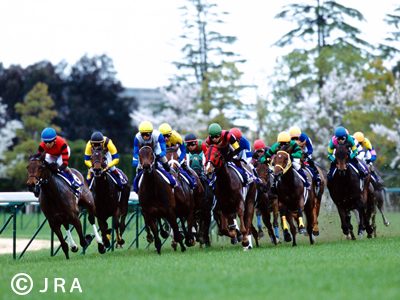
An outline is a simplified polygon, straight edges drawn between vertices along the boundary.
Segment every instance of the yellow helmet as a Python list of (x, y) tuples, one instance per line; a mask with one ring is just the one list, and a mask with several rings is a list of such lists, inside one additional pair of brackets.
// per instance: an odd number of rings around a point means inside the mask
[(355, 139), (360, 143), (362, 143), (363, 142), (365, 138), (362, 132), (355, 132), (353, 136), (354, 136)]
[(170, 125), (166, 123), (164, 123), (160, 125), (159, 129), (160, 133), (164, 135), (169, 134), (172, 132), (172, 129)]
[(279, 134), (277, 140), (277, 141), (281, 143), (282, 142), (290, 142), (291, 140), (291, 138), (288, 132), (284, 131), (280, 133)]
[(290, 137), (300, 137), (301, 133), (301, 131), (299, 127), (297, 126), (293, 126), (289, 129), (289, 133)]
[(153, 131), (153, 127), (151, 123), (148, 121), (144, 121), (140, 123), (139, 128), (139, 132), (144, 133), (152, 132)]

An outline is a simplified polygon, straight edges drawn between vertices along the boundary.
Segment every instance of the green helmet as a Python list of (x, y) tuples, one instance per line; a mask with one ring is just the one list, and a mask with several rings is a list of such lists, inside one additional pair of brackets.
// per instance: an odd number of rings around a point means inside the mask
[(210, 136), (213, 135), (220, 135), (222, 130), (219, 124), (215, 123), (213, 123), (209, 126), (208, 131), (208, 132)]

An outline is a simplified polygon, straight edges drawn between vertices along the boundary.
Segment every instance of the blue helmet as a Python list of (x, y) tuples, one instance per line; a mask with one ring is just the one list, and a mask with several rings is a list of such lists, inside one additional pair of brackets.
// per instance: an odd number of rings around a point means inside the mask
[(346, 129), (342, 126), (340, 126), (336, 128), (335, 132), (335, 136), (336, 138), (340, 137), (347, 136)]
[(56, 132), (53, 128), (49, 127), (47, 127), (42, 131), (41, 136), (42, 141), (45, 142), (53, 141), (56, 137), (57, 136)]

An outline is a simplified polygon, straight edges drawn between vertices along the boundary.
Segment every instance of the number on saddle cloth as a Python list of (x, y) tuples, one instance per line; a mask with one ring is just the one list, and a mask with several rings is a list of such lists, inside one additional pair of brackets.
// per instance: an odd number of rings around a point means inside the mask
[[(60, 176), (64, 181), (68, 183), (71, 188), (79, 194), (82, 192), (83, 188), (83, 184), (79, 177), (77, 176), (72, 172), (71, 171), (72, 176), (67, 173), (64, 171), (60, 171), (58, 174), (59, 178)], [(79, 186), (76, 190), (73, 188), (72, 184), (73, 180)]]

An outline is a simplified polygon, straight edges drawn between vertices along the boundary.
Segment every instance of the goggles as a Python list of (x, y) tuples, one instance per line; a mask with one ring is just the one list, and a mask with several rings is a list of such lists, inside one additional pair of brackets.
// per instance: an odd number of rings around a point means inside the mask
[(54, 138), (53, 140), (49, 141), (44, 141), (44, 144), (50, 144), (56, 141), (55, 140)]
[(164, 138), (170, 138), (172, 134), (171, 133), (169, 134), (164, 135)]
[(292, 137), (291, 140), (299, 140), (299, 137)]
[(147, 132), (145, 133), (141, 133), (141, 136), (144, 137), (149, 137), (153, 134), (151, 132)]
[(196, 142), (189, 142), (188, 141), (187, 146), (196, 146)]
[(100, 142), (91, 142), (92, 146), (95, 148), (99, 147), (103, 144)]
[(219, 139), (220, 137), (220, 135), (211, 135), (210, 138), (213, 139)]
[(263, 149), (258, 149), (260, 150), (256, 150), (256, 153), (263, 153), (266, 151)]

